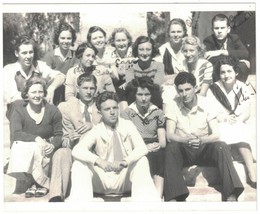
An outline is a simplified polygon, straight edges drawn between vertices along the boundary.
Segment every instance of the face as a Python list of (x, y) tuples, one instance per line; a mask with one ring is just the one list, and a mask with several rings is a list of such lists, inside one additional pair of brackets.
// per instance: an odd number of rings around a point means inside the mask
[(91, 81), (87, 81), (83, 82), (80, 86), (77, 86), (77, 91), (79, 94), (80, 100), (84, 102), (84, 103), (86, 102), (88, 103), (92, 101), (94, 97), (96, 90), (95, 84)]
[(152, 44), (149, 42), (144, 42), (146, 43), (142, 43), (138, 45), (138, 57), (140, 60), (146, 62), (144, 61), (149, 61), (151, 59), (152, 55)]
[(115, 37), (114, 41), (115, 47), (117, 50), (122, 52), (127, 51), (128, 47), (128, 39), (125, 33), (123, 32), (119, 32), (115, 34)]
[(95, 52), (94, 50), (90, 48), (86, 48), (82, 56), (81, 60), (81, 64), (85, 67), (90, 67), (93, 63), (96, 57)]
[(173, 44), (178, 44), (182, 42), (182, 38), (184, 37), (184, 31), (182, 26), (178, 24), (172, 24), (170, 27), (169, 31), (170, 41)]
[(118, 120), (119, 110), (118, 104), (115, 100), (109, 99), (102, 103), (101, 104), (101, 108), (100, 112), (102, 116), (103, 123), (109, 126), (114, 127), (116, 124)]
[(183, 48), (183, 54), (185, 57), (188, 64), (197, 62), (199, 57), (199, 54), (198, 49), (195, 45), (185, 44)]
[(183, 103), (186, 104), (193, 102), (194, 99), (196, 95), (196, 92), (195, 87), (194, 87), (189, 83), (183, 83), (185, 84), (178, 85), (177, 89), (178, 93), (181, 98)]
[(32, 64), (34, 56), (34, 52), (33, 45), (31, 44), (23, 44), (19, 47), (19, 51), (15, 51), (15, 54), (18, 59), (18, 62), (21, 64), (22, 68), (30, 68)]
[(72, 43), (72, 35), (70, 31), (62, 31), (59, 36), (58, 40), (59, 44), (59, 47), (64, 50), (69, 50), (70, 47)]
[(138, 87), (136, 95), (136, 102), (137, 106), (142, 107), (148, 107), (150, 103), (151, 98), (151, 94), (149, 90), (146, 88), (142, 88)]
[(215, 36), (218, 40), (222, 40), (226, 38), (228, 33), (230, 32), (230, 28), (231, 27), (227, 26), (227, 22), (226, 21), (222, 21), (218, 20), (219, 21), (215, 21), (213, 25), (213, 31)]
[(105, 46), (105, 38), (104, 34), (100, 31), (95, 31), (97, 32), (92, 33), (91, 38), (91, 44), (95, 46), (96, 49), (103, 49)]
[(234, 84), (236, 80), (236, 75), (237, 75), (234, 70), (232, 66), (227, 64), (225, 64), (220, 66), (220, 79), (223, 83), (224, 84)]
[(29, 89), (27, 94), (28, 96), (28, 100), (30, 104), (35, 105), (41, 105), (44, 98), (44, 93), (43, 86), (40, 84), (36, 84), (32, 85)]

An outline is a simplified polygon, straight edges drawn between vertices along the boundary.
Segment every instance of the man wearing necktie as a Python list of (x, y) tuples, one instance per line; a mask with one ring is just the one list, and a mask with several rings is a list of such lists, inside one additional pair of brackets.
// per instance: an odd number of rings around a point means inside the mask
[(100, 121), (100, 116), (96, 107), (94, 103), (94, 97), (96, 90), (96, 80), (95, 76), (83, 74), (78, 77), (77, 85), (78, 99), (76, 97), (65, 102), (60, 103), (58, 107), (62, 114), (63, 119), (62, 121), (63, 127), (62, 148), (57, 151), (53, 157), (53, 161), (57, 167), (54, 169), (52, 169), (52, 174), (50, 188), (50, 202), (62, 202), (68, 194), (66, 194), (67, 192), (71, 169), (72, 163), (71, 149), (78, 143), (80, 138), (86, 134), (90, 129)]
[(75, 160), (72, 167), (72, 188), (68, 202), (83, 202), (92, 201), (94, 197), (94, 193), (103, 194), (122, 194), (131, 191), (131, 201), (160, 201), (160, 197), (156, 190), (150, 175), (148, 160), (145, 156), (148, 152), (147, 148), (141, 136), (132, 122), (119, 117), (118, 97), (115, 93), (106, 91), (99, 95), (96, 101), (97, 108), (102, 117), (102, 121), (86, 134), (73, 149), (72, 154)]

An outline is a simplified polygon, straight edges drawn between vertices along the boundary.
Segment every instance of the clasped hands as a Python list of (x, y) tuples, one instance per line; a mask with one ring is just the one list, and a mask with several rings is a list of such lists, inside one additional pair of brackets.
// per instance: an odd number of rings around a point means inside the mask
[(95, 163), (95, 165), (96, 165), (102, 169), (106, 172), (110, 172), (115, 171), (113, 172), (119, 173), (122, 169), (127, 167), (128, 165), (126, 161), (125, 160), (119, 161), (110, 162), (102, 159), (100, 158), (98, 158)]
[(35, 140), (38, 144), (41, 150), (43, 155), (46, 156), (50, 155), (53, 151), (55, 147), (54, 146), (53, 144), (49, 143), (44, 139), (38, 136)]
[(188, 141), (189, 146), (195, 149), (198, 149), (199, 148), (201, 144), (201, 140), (198, 136), (192, 135), (190, 135)]
[(161, 147), (159, 143), (157, 142), (153, 142), (155, 143), (150, 143), (146, 145), (149, 152), (157, 152)]

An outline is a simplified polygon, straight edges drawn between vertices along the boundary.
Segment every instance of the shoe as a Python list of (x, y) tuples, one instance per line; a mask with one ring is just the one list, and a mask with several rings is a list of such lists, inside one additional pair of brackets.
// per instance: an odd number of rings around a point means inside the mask
[(57, 196), (53, 197), (50, 199), (49, 198), (49, 202), (64, 202), (64, 201), (61, 196)]
[(32, 186), (26, 190), (25, 195), (26, 198), (30, 198), (35, 196), (36, 192), (37, 189), (35, 185)]
[(48, 189), (43, 187), (40, 187), (39, 189), (38, 187), (35, 193), (35, 197), (42, 197), (48, 194)]
[(249, 184), (252, 188), (257, 189), (257, 182), (250, 181)]
[(237, 202), (237, 197), (233, 194), (231, 194), (227, 199), (226, 201), (229, 202)]

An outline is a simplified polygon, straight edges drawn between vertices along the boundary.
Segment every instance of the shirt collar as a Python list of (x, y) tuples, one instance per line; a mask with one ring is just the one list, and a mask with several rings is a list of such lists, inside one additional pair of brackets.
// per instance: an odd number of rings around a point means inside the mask
[(180, 97), (175, 98), (177, 99), (177, 101), (178, 105), (181, 111), (185, 111), (185, 112), (190, 114), (193, 113), (198, 112), (196, 111), (201, 110), (203, 109), (203, 105), (201, 99), (202, 98), (198, 95), (196, 95), (197, 99), (197, 103), (196, 105), (191, 108), (193, 109), (188, 109), (188, 108), (184, 106), (183, 102), (182, 102)]
[(54, 55), (57, 56), (61, 57), (63, 60), (70, 58), (74, 57), (72, 56), (72, 52), (70, 49), (65, 57), (64, 57), (61, 52), (59, 47), (57, 48), (55, 48), (54, 51)]
[(37, 73), (41, 73), (37, 70), (37, 67), (36, 67), (32, 64), (28, 75), (26, 75), (26, 74), (22, 68), (21, 64), (17, 61), (15, 65), (15, 70), (16, 72), (20, 72), (22, 76), (26, 77), (27, 79), (31, 76), (33, 72)]
[(131, 104), (130, 104), (129, 108), (135, 111), (139, 116), (143, 118), (147, 117), (150, 113), (156, 109), (158, 109), (158, 107), (152, 104), (151, 103), (145, 115), (140, 114), (140, 113), (137, 107), (136, 102), (135, 102)]

